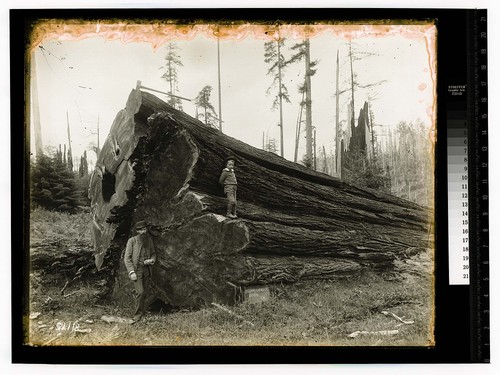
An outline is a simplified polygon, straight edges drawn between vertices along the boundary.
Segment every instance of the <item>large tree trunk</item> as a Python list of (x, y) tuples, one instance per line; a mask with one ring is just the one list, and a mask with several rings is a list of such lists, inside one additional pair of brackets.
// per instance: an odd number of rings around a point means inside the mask
[[(312, 278), (336, 278), (357, 273), (364, 267), (382, 270), (390, 270), (395, 260), (429, 248), (431, 211), (392, 196), (346, 184), (337, 179), (313, 171), (268, 152), (257, 149), (206, 126), (182, 112), (176, 110), (149, 93), (133, 90), (124, 109), (117, 115), (97, 162), (97, 167), (91, 179), (90, 194), (93, 216), (93, 234), (97, 267), (106, 273), (118, 299), (125, 298), (128, 281), (121, 260), (126, 241), (133, 233), (133, 224), (144, 219), (149, 224), (159, 258), (154, 267), (153, 283), (156, 296), (168, 303), (179, 306), (189, 306), (212, 302), (233, 303), (244, 286), (294, 281)], [(231, 220), (222, 216), (226, 211), (226, 201), (218, 181), (225, 157), (229, 154), (237, 156), (236, 171), (238, 182), (238, 219)]]

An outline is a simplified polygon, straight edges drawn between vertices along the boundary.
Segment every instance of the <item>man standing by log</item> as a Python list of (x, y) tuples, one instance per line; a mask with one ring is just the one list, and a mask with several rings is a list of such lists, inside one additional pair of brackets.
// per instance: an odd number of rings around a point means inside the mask
[(151, 269), (156, 260), (156, 255), (153, 240), (147, 231), (147, 227), (145, 221), (139, 221), (136, 225), (137, 235), (128, 240), (124, 256), (124, 262), (130, 277), (134, 285), (135, 293), (135, 302), (134, 315), (133, 319), (134, 323), (141, 319), (145, 312), (145, 298), (148, 291), (152, 271)]
[(236, 213), (236, 200), (237, 182), (236, 177), (234, 172), (235, 158), (231, 156), (225, 158), (226, 166), (223, 170), (219, 179), (219, 183), (224, 186), (224, 192), (226, 195), (228, 201), (227, 208), (227, 212), (226, 216), (233, 219), (237, 218)]

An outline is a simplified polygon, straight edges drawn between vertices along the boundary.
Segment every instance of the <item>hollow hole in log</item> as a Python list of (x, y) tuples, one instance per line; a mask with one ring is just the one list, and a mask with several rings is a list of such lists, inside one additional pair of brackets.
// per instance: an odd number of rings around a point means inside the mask
[(149, 309), (150, 307), (151, 312), (156, 313), (168, 313), (175, 312), (175, 307), (162, 301), (161, 299), (155, 299), (150, 305)]
[(105, 169), (104, 172), (102, 182), (102, 196), (105, 202), (109, 202), (111, 198), (111, 197), (116, 191), (115, 192), (115, 187), (116, 177), (111, 173)]

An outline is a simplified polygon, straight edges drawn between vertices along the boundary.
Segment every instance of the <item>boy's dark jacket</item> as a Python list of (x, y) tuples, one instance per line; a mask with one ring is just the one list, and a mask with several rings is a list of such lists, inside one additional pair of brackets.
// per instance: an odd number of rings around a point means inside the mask
[(222, 185), (237, 185), (237, 182), (235, 174), (233, 169), (224, 168), (219, 179), (219, 183)]

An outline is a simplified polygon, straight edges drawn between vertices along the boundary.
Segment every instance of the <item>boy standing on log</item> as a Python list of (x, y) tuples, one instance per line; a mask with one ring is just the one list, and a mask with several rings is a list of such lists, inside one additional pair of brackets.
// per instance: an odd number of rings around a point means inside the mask
[(236, 213), (236, 200), (237, 182), (236, 177), (234, 172), (235, 158), (231, 156), (225, 158), (226, 166), (223, 170), (219, 179), (219, 183), (224, 186), (224, 192), (226, 195), (228, 201), (227, 206), (227, 212), (226, 216), (233, 219), (237, 218)]
[(139, 221), (136, 225), (137, 235), (128, 240), (124, 256), (124, 262), (135, 289), (135, 300), (134, 317), (133, 319), (134, 323), (141, 319), (145, 312), (145, 298), (148, 290), (152, 272), (151, 267), (156, 262), (156, 255), (153, 240), (147, 231), (147, 227), (145, 221)]

